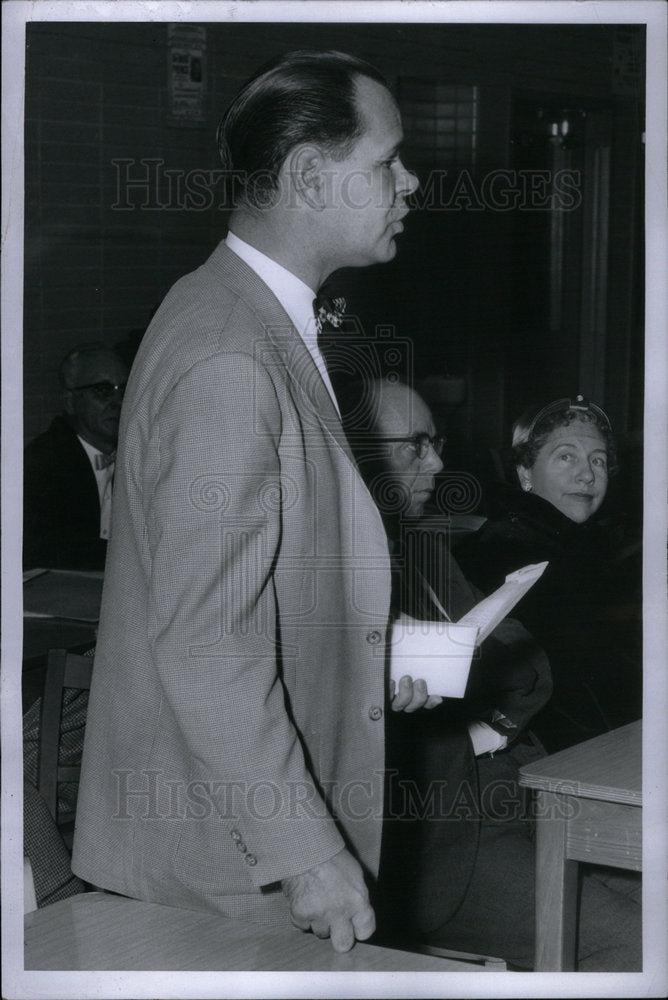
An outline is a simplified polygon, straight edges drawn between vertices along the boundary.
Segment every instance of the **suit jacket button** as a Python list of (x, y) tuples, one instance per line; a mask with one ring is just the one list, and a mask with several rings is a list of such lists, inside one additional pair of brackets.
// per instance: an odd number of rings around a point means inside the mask
[(257, 863), (257, 859), (255, 855), (251, 854), (246, 854), (244, 859), (247, 865), (251, 866), (255, 866)]
[(236, 840), (236, 846), (239, 851), (243, 853), (245, 853), (247, 849), (246, 845), (242, 840), (238, 840), (237, 842)]
[(378, 706), (374, 706), (369, 709), (369, 718), (373, 721), (377, 721), (382, 718), (383, 712), (382, 708)]
[(237, 843), (241, 841), (241, 836), (240, 832), (236, 829), (234, 829), (230, 831), (230, 835), (233, 840)]
[(368, 643), (374, 645), (380, 643), (382, 638), (381, 634), (378, 630), (373, 630), (367, 634), (366, 639)]

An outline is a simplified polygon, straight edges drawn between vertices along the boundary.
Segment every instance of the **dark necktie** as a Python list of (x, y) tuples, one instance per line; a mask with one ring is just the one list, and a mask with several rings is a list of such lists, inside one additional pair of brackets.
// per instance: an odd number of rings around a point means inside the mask
[(95, 469), (99, 471), (108, 467), (114, 463), (116, 458), (116, 451), (108, 454), (96, 454), (94, 457), (94, 461)]

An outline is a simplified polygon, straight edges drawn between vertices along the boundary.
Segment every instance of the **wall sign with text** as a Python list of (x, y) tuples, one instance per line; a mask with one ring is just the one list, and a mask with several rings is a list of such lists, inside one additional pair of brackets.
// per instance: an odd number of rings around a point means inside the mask
[(173, 23), (168, 25), (169, 120), (172, 124), (185, 125), (196, 125), (205, 122), (204, 98), (205, 93), (206, 27), (188, 24)]

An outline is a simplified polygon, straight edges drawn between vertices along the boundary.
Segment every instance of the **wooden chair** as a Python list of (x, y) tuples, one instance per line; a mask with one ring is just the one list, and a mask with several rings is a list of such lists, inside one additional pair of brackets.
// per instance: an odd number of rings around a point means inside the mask
[(44, 799), (53, 818), (59, 827), (69, 824), (73, 826), (74, 816), (58, 816), (58, 785), (65, 782), (76, 783), (80, 776), (80, 765), (60, 765), (61, 749), (61, 728), (63, 713), (63, 696), (65, 688), (72, 688), (86, 690), (90, 688), (93, 665), (93, 656), (70, 653), (64, 649), (51, 649), (48, 654), (41, 710), (37, 781), (38, 790)]
[(86, 885), (72, 873), (70, 852), (47, 806), (46, 802), (32, 783), (24, 778), (23, 787), (23, 840), (24, 912), (28, 912), (84, 891)]

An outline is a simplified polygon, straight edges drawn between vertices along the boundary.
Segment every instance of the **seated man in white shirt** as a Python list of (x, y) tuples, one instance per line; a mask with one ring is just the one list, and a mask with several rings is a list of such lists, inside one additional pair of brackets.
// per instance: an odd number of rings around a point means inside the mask
[[(382, 937), (403, 942), (408, 938), (447, 948), (499, 956), (516, 968), (532, 968), (534, 940), (534, 864), (533, 822), (518, 780), (518, 767), (545, 752), (526, 729), (532, 717), (550, 697), (551, 681), (546, 657), (520, 623), (506, 618), (491, 634), (474, 657), (464, 699), (447, 698), (429, 713), (387, 713), (387, 771), (385, 820), (376, 912)], [(484, 596), (468, 582), (449, 551), (447, 520), (423, 516), (442, 465), (443, 439), (437, 436), (433, 418), (425, 402), (405, 384), (379, 379), (339, 395), (344, 423), (360, 469), (384, 519), (393, 559), (393, 611), (421, 620), (459, 620)], [(618, 971), (640, 969), (640, 906), (589, 874), (584, 880), (580, 917), (579, 971)]]
[(27, 446), (24, 456), (24, 569), (40, 567), (86, 570), (103, 570), (110, 527), (112, 481), (121, 405), (128, 373), (126, 365), (113, 349), (96, 342), (78, 345), (63, 359), (59, 370), (64, 412), (54, 418), (49, 428)]

